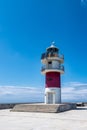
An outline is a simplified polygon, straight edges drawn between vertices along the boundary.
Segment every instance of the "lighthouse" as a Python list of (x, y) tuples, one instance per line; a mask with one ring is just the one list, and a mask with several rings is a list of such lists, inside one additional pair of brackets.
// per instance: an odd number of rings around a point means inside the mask
[(61, 74), (64, 74), (64, 66), (62, 65), (64, 62), (64, 56), (59, 54), (59, 48), (57, 48), (54, 44), (54, 42), (53, 42), (50, 47), (47, 48), (45, 53), (43, 53), (41, 57), (41, 61), (43, 65), (41, 69), (41, 73), (45, 75), (45, 104), (56, 104), (61, 103)]

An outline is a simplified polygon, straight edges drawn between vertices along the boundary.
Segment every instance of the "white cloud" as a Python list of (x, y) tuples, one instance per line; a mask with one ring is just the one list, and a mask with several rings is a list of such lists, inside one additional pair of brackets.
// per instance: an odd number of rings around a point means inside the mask
[[(0, 102), (26, 102), (39, 101), (43, 101), (44, 99), (44, 88), (42, 87), (29, 87), (13, 86), (0, 86)], [(87, 83), (73, 82), (69, 82), (62, 84), (62, 101), (87, 101)]]
[(30, 102), (31, 100), (31, 102), (35, 100), (36, 101), (40, 101), (41, 100), (42, 101), (44, 93), (44, 92), (43, 88), (39, 87), (36, 88), (32, 87), (27, 87), (13, 86), (0, 86), (0, 102), (9, 102), (7, 101), (12, 102), (23, 102), (21, 101), (26, 102)]
[(71, 101), (69, 100), (74, 101), (87, 101), (87, 83), (73, 82), (69, 82), (64, 84), (63, 83), (62, 92), (62, 99), (64, 100)]
[(9, 93), (13, 95), (24, 94), (22, 95), (29, 94), (33, 94), (38, 93), (36, 94), (41, 93), (42, 93), (41, 89), (42, 90), (41, 88), (27, 87), (13, 86), (0, 86), (0, 95), (5, 95)]

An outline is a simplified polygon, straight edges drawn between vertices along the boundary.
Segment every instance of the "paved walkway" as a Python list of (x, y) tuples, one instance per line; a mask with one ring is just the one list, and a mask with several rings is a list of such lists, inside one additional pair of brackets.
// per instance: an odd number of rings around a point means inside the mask
[(26, 113), (22, 112), (10, 112), (10, 110), (0, 110), (0, 130), (87, 130), (87, 107), (83, 107), (85, 108), (78, 108), (77, 110), (73, 110), (61, 113), (32, 113), (24, 112)]

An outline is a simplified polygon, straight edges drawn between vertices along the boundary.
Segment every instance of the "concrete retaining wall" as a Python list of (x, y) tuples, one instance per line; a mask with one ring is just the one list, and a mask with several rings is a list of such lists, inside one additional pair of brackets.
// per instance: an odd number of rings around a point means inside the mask
[[(17, 105), (21, 105), (21, 103), (10, 103), (6, 104), (0, 104), (0, 109), (11, 109), (15, 107)], [(69, 106), (67, 103), (67, 110), (69, 110), (71, 106), (72, 109), (74, 107), (75, 109), (75, 106), (70, 104)], [(61, 111), (62, 111), (62, 106), (58, 108), (60, 112)], [(84, 106), (87, 106), (87, 102), (84, 102)], [(34, 104), (36, 103), (32, 103), (30, 104)], [(64, 110), (64, 105), (63, 108)]]
[[(10, 109), (14, 107), (16, 105), (22, 104), (20, 103), (0, 103), (0, 109)], [(27, 103), (29, 104), (35, 104), (33, 103)], [(26, 104), (26, 103), (22, 103), (25, 104)]]
[(72, 104), (68, 103), (70, 104), (23, 104), (17, 105), (10, 111), (23, 112), (37, 112), (50, 113), (57, 113), (69, 110), (74, 109), (76, 109), (76, 104)]

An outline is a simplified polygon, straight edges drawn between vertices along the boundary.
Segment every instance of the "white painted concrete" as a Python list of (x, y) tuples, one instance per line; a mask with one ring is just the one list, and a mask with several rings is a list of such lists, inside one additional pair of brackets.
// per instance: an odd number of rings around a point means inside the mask
[(58, 114), (52, 113), (30, 113), (24, 112), (26, 113), (22, 112), (11, 112), (8, 110), (0, 110), (0, 130), (87, 130), (87, 107), (83, 107), (85, 108), (82, 108), (82, 110), (78, 109), (79, 110), (73, 110), (62, 113), (56, 113)]
[[(54, 87), (51, 87), (51, 88), (45, 88), (45, 104), (50, 104), (51, 103), (51, 104), (61, 103), (61, 88), (54, 88)], [(52, 98), (51, 99), (49, 97), (50, 92), (51, 94), (53, 94), (53, 101), (49, 101), (52, 100)], [(49, 103), (49, 102), (51, 102)]]

